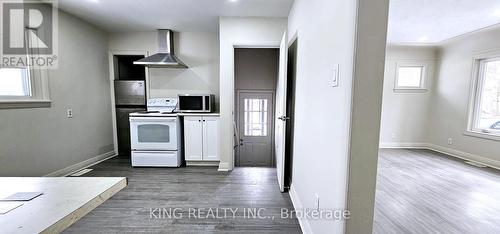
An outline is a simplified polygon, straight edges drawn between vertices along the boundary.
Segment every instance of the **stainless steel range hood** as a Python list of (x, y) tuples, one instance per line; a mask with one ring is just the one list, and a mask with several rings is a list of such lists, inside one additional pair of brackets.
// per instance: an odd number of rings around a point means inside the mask
[(174, 42), (173, 38), (174, 32), (168, 29), (159, 29), (158, 32), (158, 42), (159, 46), (158, 53), (144, 58), (134, 62), (134, 64), (143, 65), (147, 67), (160, 68), (188, 68), (182, 61), (175, 56), (174, 47)]

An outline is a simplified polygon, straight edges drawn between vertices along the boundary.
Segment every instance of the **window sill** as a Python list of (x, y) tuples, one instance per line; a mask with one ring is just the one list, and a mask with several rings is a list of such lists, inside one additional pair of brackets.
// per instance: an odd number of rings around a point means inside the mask
[(49, 100), (0, 100), (0, 109), (9, 109), (30, 108), (46, 108), (51, 106), (51, 101)]
[(424, 88), (395, 88), (392, 90), (396, 93), (426, 93), (428, 90)]
[(464, 135), (472, 137), (474, 137), (491, 140), (498, 141), (500, 141), (500, 134), (488, 133), (478, 131), (466, 130), (468, 131), (464, 132)]

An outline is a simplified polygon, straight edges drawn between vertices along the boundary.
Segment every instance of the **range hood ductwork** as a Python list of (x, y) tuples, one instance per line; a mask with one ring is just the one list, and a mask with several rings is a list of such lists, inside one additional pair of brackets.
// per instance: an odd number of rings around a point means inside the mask
[(134, 64), (143, 65), (147, 67), (156, 68), (188, 68), (180, 59), (176, 57), (174, 50), (174, 39), (173, 41), (174, 31), (167, 29), (159, 29), (158, 32), (158, 42), (159, 46), (158, 53), (144, 58), (134, 62)]

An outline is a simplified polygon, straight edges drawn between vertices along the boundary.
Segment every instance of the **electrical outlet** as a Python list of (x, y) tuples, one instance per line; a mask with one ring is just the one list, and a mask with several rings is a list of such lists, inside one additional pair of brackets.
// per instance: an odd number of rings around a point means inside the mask
[(453, 143), (453, 139), (452, 138), (448, 138), (448, 145), (452, 145)]
[(72, 109), (67, 109), (67, 118), (73, 118), (73, 113)]
[(319, 211), (320, 203), (319, 199), (319, 195), (317, 193), (313, 194), (315, 195), (314, 206), (315, 206), (314, 209)]

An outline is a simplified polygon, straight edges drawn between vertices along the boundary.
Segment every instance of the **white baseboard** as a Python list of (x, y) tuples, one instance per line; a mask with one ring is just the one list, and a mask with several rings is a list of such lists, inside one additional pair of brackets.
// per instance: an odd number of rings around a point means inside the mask
[(115, 151), (112, 151), (105, 153), (92, 158), (86, 160), (67, 167), (56, 171), (46, 175), (43, 177), (64, 177), (72, 174), (81, 170), (89, 167), (109, 159), (115, 157), (116, 155)]
[(429, 144), (428, 145), (428, 149), (448, 155), (454, 157), (486, 165), (486, 166), (500, 170), (500, 161), (493, 160), (485, 157), (465, 152), (445, 147), (439, 145)]
[(379, 148), (384, 148), (395, 149), (399, 148), (404, 149), (426, 149), (441, 153), (457, 158), (486, 165), (486, 166), (500, 170), (500, 161), (493, 160), (485, 157), (473, 154), (442, 146), (433, 144), (425, 143), (381, 143)]
[(428, 144), (424, 143), (406, 143), (394, 142), (386, 143), (382, 142), (379, 146), (380, 148), (395, 149), (401, 148), (416, 149), (426, 149), (428, 148)]
[[(289, 192), (290, 197), (292, 201), (293, 206), (295, 210), (300, 210), (304, 208), (293, 185), (293, 183), (290, 187)], [(303, 233), (306, 234), (311, 234), (313, 233), (310, 225), (308, 220), (303, 217), (298, 217), (299, 224)]]
[(186, 161), (186, 166), (212, 166), (214, 167), (219, 166), (219, 162), (217, 161)]

